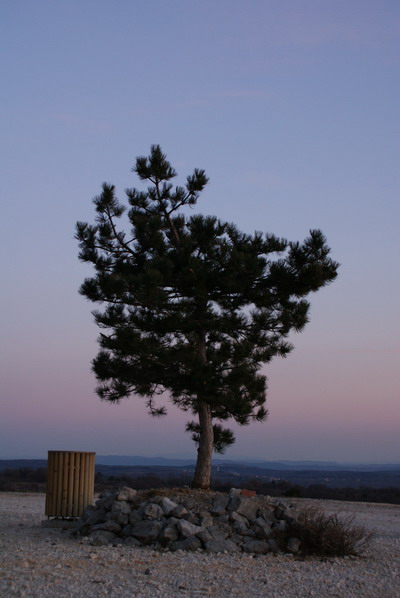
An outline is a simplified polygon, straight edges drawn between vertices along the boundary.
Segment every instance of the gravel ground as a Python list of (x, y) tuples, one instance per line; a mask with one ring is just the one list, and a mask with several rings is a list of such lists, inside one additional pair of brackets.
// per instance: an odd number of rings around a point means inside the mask
[(68, 597), (155, 598), (206, 597), (229, 598), (303, 598), (311, 596), (322, 598), (400, 598), (400, 506), (328, 501), (307, 501), (321, 503), (326, 511), (355, 515), (355, 521), (376, 532), (375, 540), (362, 557), (321, 560), (317, 558), (299, 559), (295, 557), (269, 554), (255, 557), (249, 555), (157, 552), (147, 548), (123, 547), (92, 547), (82, 538), (73, 538), (70, 531), (43, 527), (45, 494), (0, 493), (0, 597), (21, 597), (61, 598)]

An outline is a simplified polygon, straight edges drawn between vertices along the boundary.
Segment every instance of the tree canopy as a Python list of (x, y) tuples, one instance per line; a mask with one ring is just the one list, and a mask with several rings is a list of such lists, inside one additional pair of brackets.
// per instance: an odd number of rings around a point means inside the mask
[[(209, 488), (212, 450), (222, 452), (234, 439), (232, 432), (222, 424), (228, 419), (243, 425), (266, 418), (266, 377), (259, 370), (275, 356), (286, 356), (293, 348), (287, 339), (291, 331), (301, 331), (307, 322), (310, 304), (305, 298), (336, 278), (338, 264), (329, 257), (330, 250), (321, 231), (312, 229), (303, 243), (291, 242), (267, 233), (244, 234), (235, 225), (212, 216), (189, 214), (187, 208), (195, 205), (208, 180), (204, 170), (195, 169), (183, 186), (174, 186), (171, 181), (178, 175), (158, 145), (153, 145), (149, 156), (137, 157), (133, 172), (148, 185), (145, 190), (126, 189), (128, 207), (118, 201), (114, 185), (103, 183), (101, 194), (93, 199), (96, 212), (95, 224), (77, 222), (76, 229), (81, 261), (93, 263), (95, 274), (83, 282), (80, 293), (102, 308), (93, 312), (101, 332), (99, 338), (100, 351), (93, 362), (93, 369), (99, 382), (97, 392), (102, 399), (113, 402), (132, 396), (144, 397), (151, 415), (165, 415), (166, 407), (157, 401), (158, 396), (167, 393), (172, 402), (195, 417), (186, 427), (199, 447), (193, 486)], [(124, 214), (127, 219), (128, 233), (117, 226)]]

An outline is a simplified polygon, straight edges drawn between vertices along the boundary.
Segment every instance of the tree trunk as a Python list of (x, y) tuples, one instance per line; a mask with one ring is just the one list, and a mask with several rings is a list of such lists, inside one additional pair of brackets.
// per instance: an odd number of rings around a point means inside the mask
[(193, 480), (192, 487), (207, 490), (210, 488), (211, 476), (211, 468), (213, 448), (213, 431), (211, 409), (207, 403), (201, 401), (199, 404), (198, 410), (200, 430), (200, 434), (197, 459), (194, 477)]

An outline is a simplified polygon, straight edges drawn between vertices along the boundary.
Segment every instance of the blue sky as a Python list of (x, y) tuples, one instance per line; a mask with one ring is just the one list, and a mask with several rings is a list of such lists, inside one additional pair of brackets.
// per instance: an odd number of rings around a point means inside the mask
[(95, 381), (89, 365), (97, 350), (97, 331), (90, 312), (93, 307), (76, 291), (91, 268), (78, 262), (73, 226), (77, 220), (93, 221), (92, 200), (104, 180), (116, 184), (121, 200), (124, 188), (139, 185), (130, 170), (137, 155), (147, 154), (152, 143), (160, 143), (183, 180), (195, 167), (204, 168), (211, 179), (196, 209), (236, 223), (243, 231), (268, 231), (292, 240), (302, 240), (311, 228), (321, 228), (341, 265), (339, 280), (312, 297), (311, 322), (302, 334), (292, 337), (296, 350), (285, 360), (274, 361), (266, 371), (269, 378), (269, 421), (236, 430), (237, 444), (226, 453), (278, 459), (321, 459), (357, 461), (399, 461), (399, 257), (400, 4), (393, 1), (178, 0), (118, 1), (12, 1), (0, 5), (1, 67), (1, 166), (2, 170), (1, 267), (1, 314), (0, 458), (46, 455), (47, 450), (92, 450), (102, 454), (168, 454), (195, 451), (184, 430), (185, 416), (174, 410), (162, 421), (151, 420), (139, 399), (132, 398), (118, 406), (103, 404), (94, 393)]

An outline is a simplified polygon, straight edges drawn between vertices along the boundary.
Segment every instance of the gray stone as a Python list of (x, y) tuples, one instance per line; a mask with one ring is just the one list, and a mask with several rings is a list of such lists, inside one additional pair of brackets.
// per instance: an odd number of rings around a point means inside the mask
[(248, 540), (244, 543), (242, 548), (244, 552), (248, 553), (261, 554), (266, 554), (270, 549), (269, 543), (264, 540), (252, 539)]
[(142, 521), (144, 516), (144, 508), (138, 508), (140, 509), (131, 510), (130, 514), (129, 515), (129, 523), (134, 524), (138, 522), (138, 521)]
[(195, 508), (196, 504), (196, 499), (192, 497), (187, 497), (182, 501), (183, 507), (184, 505), (186, 509), (191, 510)]
[(226, 508), (228, 504), (230, 499), (230, 495), (222, 494), (216, 494), (212, 499), (212, 505), (215, 506), (217, 505)]
[(176, 526), (174, 525), (170, 525), (168, 524), (161, 532), (160, 537), (159, 535), (160, 540), (168, 541), (168, 542), (177, 540), (179, 536), (179, 532)]
[(163, 497), (160, 503), (160, 506), (165, 514), (170, 514), (178, 505), (177, 503), (173, 501), (166, 497)]
[(268, 544), (271, 552), (272, 552), (276, 553), (280, 551), (280, 548), (278, 543), (276, 539), (272, 538), (269, 538), (268, 540)]
[(99, 508), (89, 514), (89, 515), (84, 522), (87, 525), (94, 525), (104, 520), (106, 515), (106, 510), (103, 508)]
[(257, 517), (258, 510), (258, 506), (257, 501), (252, 498), (248, 498), (243, 500), (242, 500), (238, 508), (236, 509), (237, 513), (243, 516), (249, 520), (251, 520)]
[(238, 552), (241, 550), (239, 546), (232, 541), (228, 539), (226, 540), (211, 540), (205, 543), (205, 549), (209, 552), (217, 553), (224, 552)]
[(219, 524), (227, 523), (229, 520), (229, 514), (227, 513), (223, 513), (225, 514), (215, 516), (215, 522)]
[(226, 513), (226, 509), (228, 505), (229, 499), (227, 496), (222, 495), (218, 495), (213, 498), (212, 503), (210, 510), (211, 513), (217, 515), (221, 515)]
[(200, 532), (195, 536), (199, 538), (204, 545), (208, 542), (214, 539), (213, 535), (210, 533), (208, 529), (204, 529), (204, 530)]
[(263, 509), (263, 510), (259, 512), (259, 516), (261, 517), (267, 522), (271, 524), (276, 521), (276, 518), (273, 509)]
[(147, 501), (144, 504), (144, 506), (151, 503), (155, 503), (160, 505), (160, 504), (163, 499), (163, 497), (159, 495), (154, 495), (156, 496), (151, 496), (151, 498)]
[(226, 509), (222, 507), (218, 506), (214, 506), (216, 507), (212, 507), (211, 514), (215, 516), (221, 516), (226, 515)]
[(144, 509), (144, 517), (149, 520), (155, 520), (160, 519), (163, 517), (164, 513), (163, 509), (158, 504), (154, 503), (149, 503)]
[(292, 537), (290, 537), (287, 542), (287, 550), (292, 553), (295, 554), (299, 552), (300, 548), (301, 542), (298, 538)]
[(235, 543), (236, 544), (241, 548), (242, 545), (246, 538), (238, 534), (234, 533), (232, 533), (229, 538), (230, 541)]
[(167, 518), (168, 525), (176, 525), (180, 520), (181, 519), (171, 516)]
[(195, 536), (191, 536), (186, 539), (170, 543), (170, 549), (173, 551), (182, 550), (191, 551), (195, 551), (201, 548), (201, 543), (199, 539)]
[(129, 515), (121, 513), (118, 513), (114, 520), (122, 526), (124, 526), (128, 524), (129, 520)]
[(131, 511), (131, 505), (129, 504), (125, 501), (114, 501), (111, 506), (111, 511), (114, 513), (120, 513), (129, 515)]
[(241, 515), (235, 511), (234, 511), (230, 513), (229, 517), (229, 521), (232, 522), (239, 522), (245, 525), (248, 525), (248, 521), (247, 518), (242, 515)]
[(99, 494), (99, 496), (98, 500), (102, 500), (110, 496), (116, 494), (113, 492), (108, 491), (110, 490), (105, 490)]
[(288, 527), (288, 523), (287, 522), (283, 520), (280, 520), (275, 522), (272, 524), (272, 528), (275, 532), (276, 531), (282, 532), (287, 531)]
[(132, 502), (134, 501), (137, 495), (137, 490), (128, 487), (124, 487), (122, 488), (121, 488), (117, 496), (117, 500), (119, 501), (123, 501)]
[(256, 536), (256, 532), (247, 525), (239, 521), (235, 521), (232, 526), (232, 529), (238, 534), (242, 536), (254, 537)]
[(203, 531), (203, 527), (195, 525), (184, 519), (182, 519), (178, 521), (177, 526), (176, 526), (180, 533), (182, 537), (186, 538), (190, 536), (195, 535)]
[(205, 528), (213, 525), (213, 518), (210, 512), (206, 511), (202, 511), (199, 513), (200, 519), (200, 525)]
[(285, 521), (289, 524), (291, 524), (295, 521), (296, 521), (297, 512), (293, 509), (289, 509), (289, 508), (282, 513), (281, 518), (281, 519)]
[(241, 489), (235, 488), (231, 488), (229, 492), (229, 497), (240, 496), (241, 492)]
[(93, 530), (103, 530), (112, 532), (117, 535), (121, 533), (122, 528), (120, 524), (119, 525), (116, 521), (110, 520), (108, 520), (101, 523), (95, 525), (92, 529)]
[(103, 546), (111, 544), (116, 538), (115, 534), (109, 531), (100, 530), (96, 530), (91, 532), (89, 537), (90, 539), (90, 544), (94, 546)]
[(132, 535), (133, 525), (129, 524), (123, 527), (120, 535), (123, 537), (128, 537)]
[(193, 513), (189, 512), (184, 518), (185, 519), (191, 523), (198, 526), (201, 526), (201, 522), (200, 515), (197, 513)]
[(97, 500), (95, 504), (96, 504), (96, 506), (92, 505), (89, 505), (84, 511), (81, 516), (82, 521), (86, 521), (94, 511), (95, 511), (96, 507), (100, 508), (100, 502), (102, 501)]
[(144, 544), (150, 544), (156, 541), (163, 527), (163, 523), (161, 521), (153, 520), (155, 521), (148, 520), (144, 521), (140, 521), (133, 525), (132, 530), (132, 535), (139, 540)]
[(92, 526), (93, 526), (104, 521), (106, 517), (106, 511), (102, 508), (100, 508), (95, 510), (91, 510), (85, 513), (85, 517), (82, 516), (76, 523), (74, 533), (80, 535), (85, 536), (89, 534)]
[(186, 508), (181, 504), (178, 505), (172, 510), (170, 514), (172, 516), (180, 519), (186, 515), (188, 514), (188, 512)]
[(271, 534), (272, 532), (271, 525), (265, 521), (262, 517), (258, 517), (252, 521), (252, 525), (253, 529), (255, 529), (257, 537), (262, 539), (264, 538), (268, 538)]
[(239, 495), (235, 495), (230, 498), (230, 499), (226, 508), (226, 510), (230, 512), (235, 511), (237, 511), (241, 504), (242, 504), (243, 500)]
[(207, 528), (207, 530), (211, 533), (213, 538), (216, 539), (226, 539), (231, 533), (231, 527), (226, 523), (222, 523), (220, 524), (216, 524)]
[(116, 522), (122, 526), (126, 525), (129, 521), (129, 515), (124, 513), (118, 512), (109, 511), (106, 515), (106, 520), (111, 520)]
[(224, 530), (220, 530), (217, 526), (212, 526), (197, 534), (197, 537), (201, 540), (204, 545), (211, 541), (224, 542), (229, 535)]
[(103, 508), (109, 509), (111, 506), (112, 502), (116, 500), (116, 496), (117, 496), (115, 492), (104, 492), (99, 495), (99, 499), (96, 503), (97, 506), (100, 503)]
[(287, 511), (287, 506), (282, 503), (278, 503), (280, 504), (275, 508), (275, 516), (278, 520), (283, 519), (284, 519)]

